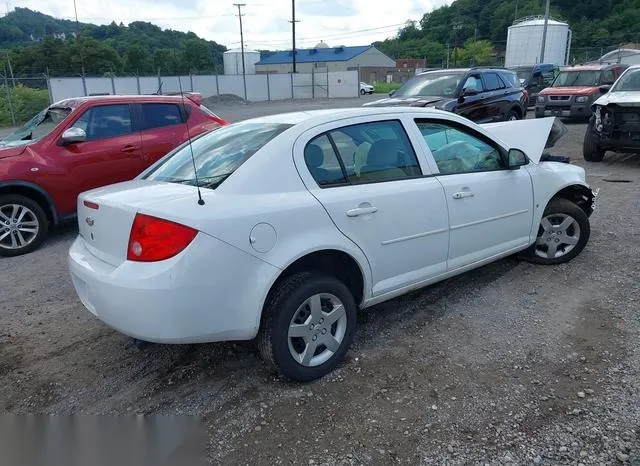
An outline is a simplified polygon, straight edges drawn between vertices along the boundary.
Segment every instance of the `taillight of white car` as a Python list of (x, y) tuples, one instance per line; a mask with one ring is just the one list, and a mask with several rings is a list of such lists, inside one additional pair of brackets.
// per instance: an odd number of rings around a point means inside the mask
[(175, 256), (184, 250), (193, 240), (199, 231), (178, 223), (139, 213), (135, 217), (130, 234), (126, 260), (138, 262), (153, 262), (165, 260)]

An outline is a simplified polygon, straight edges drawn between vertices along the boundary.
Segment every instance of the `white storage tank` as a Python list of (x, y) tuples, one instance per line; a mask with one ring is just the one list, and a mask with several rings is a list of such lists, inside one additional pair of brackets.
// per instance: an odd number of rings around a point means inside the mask
[[(509, 67), (533, 65), (542, 62), (540, 55), (544, 28), (544, 16), (524, 18), (515, 22), (508, 30), (505, 60), (505, 67)], [(568, 63), (570, 50), (571, 34), (568, 24), (549, 18), (547, 30), (544, 63), (556, 64), (562, 66)]]
[[(242, 52), (240, 48), (226, 51), (223, 55), (224, 73), (226, 75), (241, 75), (243, 70), (242, 59)], [(255, 65), (260, 59), (260, 52), (246, 48), (244, 49), (245, 65), (245, 74), (255, 74)]]

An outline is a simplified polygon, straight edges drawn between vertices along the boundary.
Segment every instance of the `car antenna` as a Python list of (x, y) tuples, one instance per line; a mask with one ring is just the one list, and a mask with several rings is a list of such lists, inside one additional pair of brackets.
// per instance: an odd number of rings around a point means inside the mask
[[(190, 133), (188, 119), (189, 115), (186, 114), (186, 127), (189, 144), (190, 153), (193, 166), (196, 185), (198, 195), (198, 199), (197, 204), (203, 206), (205, 202), (202, 197), (199, 184), (196, 165), (195, 160)], [(186, 107), (184, 95), (181, 84), (181, 79), (178, 75), (179, 88), (182, 100), (183, 109), (187, 114)]]

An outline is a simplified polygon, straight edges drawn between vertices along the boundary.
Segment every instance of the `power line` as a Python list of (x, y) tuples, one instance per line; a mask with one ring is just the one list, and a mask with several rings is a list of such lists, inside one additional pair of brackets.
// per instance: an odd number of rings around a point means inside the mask
[[(362, 34), (368, 32), (377, 31), (384, 32), (381, 30), (395, 28), (404, 24), (405, 23), (399, 23), (390, 25), (364, 29), (341, 33), (330, 35), (324, 35), (315, 37), (301, 38), (296, 39), (299, 42), (307, 42), (321, 40), (319, 39), (346, 38), (355, 37), (368, 34)], [(266, 40), (262, 41), (258, 40), (248, 41), (246, 42), (265, 44), (283, 44), (290, 41), (287, 39), (276, 39), (272, 40)]]

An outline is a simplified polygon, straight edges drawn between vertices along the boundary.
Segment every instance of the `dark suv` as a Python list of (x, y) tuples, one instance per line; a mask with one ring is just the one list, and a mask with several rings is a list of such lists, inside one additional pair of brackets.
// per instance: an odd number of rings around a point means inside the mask
[(395, 92), (390, 93), (390, 97), (365, 104), (365, 106), (406, 106), (433, 107), (458, 114), (478, 123), (521, 119), (526, 116), (528, 97), (527, 92), (520, 86), (516, 73), (503, 68), (472, 68), (470, 69), (448, 69), (423, 73), (416, 76), (408, 81)]

